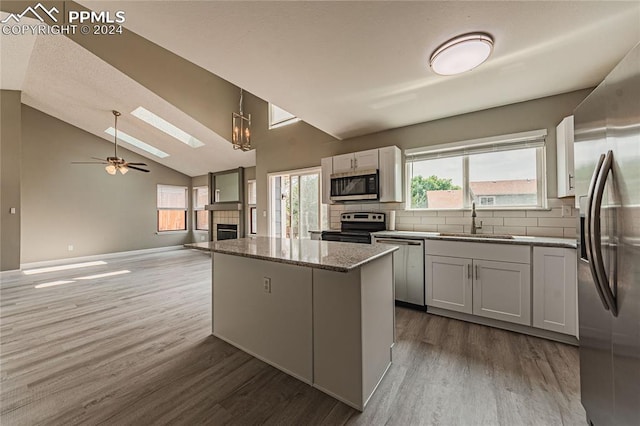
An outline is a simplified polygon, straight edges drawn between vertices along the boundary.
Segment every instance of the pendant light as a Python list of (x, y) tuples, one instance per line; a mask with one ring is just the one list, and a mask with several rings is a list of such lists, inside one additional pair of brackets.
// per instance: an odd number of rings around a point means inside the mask
[(440, 46), (432, 53), (429, 63), (434, 72), (441, 75), (453, 75), (463, 73), (471, 70), (477, 67), (486, 61), (491, 54), (493, 49), (493, 38), (489, 35), (485, 33), (471, 33), (458, 36), (446, 42)]
[(239, 149), (243, 151), (248, 151), (252, 149), (251, 144), (251, 113), (246, 116), (243, 113), (243, 91), (241, 88), (240, 90), (239, 113), (232, 113), (232, 143), (234, 149)]

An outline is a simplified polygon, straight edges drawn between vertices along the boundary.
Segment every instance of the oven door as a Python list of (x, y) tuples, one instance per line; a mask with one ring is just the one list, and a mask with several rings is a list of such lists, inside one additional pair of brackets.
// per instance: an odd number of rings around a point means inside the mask
[(330, 200), (335, 201), (366, 200), (377, 200), (379, 197), (379, 179), (378, 170), (368, 170), (335, 174), (331, 175), (331, 193)]
[(323, 232), (321, 236), (322, 240), (328, 241), (347, 242), (352, 243), (371, 244), (371, 238), (370, 233), (346, 232), (330, 232)]

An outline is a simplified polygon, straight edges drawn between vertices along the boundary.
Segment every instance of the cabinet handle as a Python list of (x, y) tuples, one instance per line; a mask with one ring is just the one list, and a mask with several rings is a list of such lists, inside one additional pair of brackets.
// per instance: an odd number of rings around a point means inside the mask
[(475, 265), (475, 279), (478, 280), (478, 265)]
[(471, 264), (467, 264), (467, 275), (468, 279), (471, 279)]
[(357, 167), (357, 158), (355, 158), (354, 161), (354, 169), (357, 169), (358, 165)]
[(572, 174), (568, 174), (568, 179), (569, 187), (570, 191), (572, 189), (574, 189), (574, 185), (572, 183), (572, 179), (574, 179), (574, 176)]
[(353, 169), (354, 169), (354, 159), (352, 159), (354, 158), (350, 159), (350, 168)]

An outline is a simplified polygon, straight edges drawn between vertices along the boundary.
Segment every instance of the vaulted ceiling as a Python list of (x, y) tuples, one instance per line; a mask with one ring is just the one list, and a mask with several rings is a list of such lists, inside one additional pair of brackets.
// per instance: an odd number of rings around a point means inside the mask
[[(276, 104), (330, 135), (345, 138), (594, 86), (640, 39), (640, 2), (612, 1), (499, 2), (415, 1), (222, 2), (214, 1), (82, 1), (78, 3), (97, 11), (123, 10), (126, 14), (125, 27), (156, 44), (263, 99)], [(23, 90), (23, 102), (108, 140), (113, 140), (103, 131), (112, 124), (111, 108), (127, 113), (141, 105), (150, 105), (155, 112), (202, 140), (206, 146), (195, 149), (181, 143), (126, 114), (121, 121), (121, 128), (171, 154), (165, 159), (152, 159), (192, 176), (231, 167), (255, 165), (255, 153), (234, 152), (225, 138), (135, 80), (67, 38), (58, 36), (14, 37), (2, 35), (1, 88)], [(457, 76), (444, 77), (434, 74), (428, 67), (428, 56), (439, 45), (453, 36), (472, 31), (486, 31), (496, 39), (492, 57), (476, 70)], [(231, 111), (212, 111), (229, 117)], [(143, 155), (149, 155), (131, 146), (126, 147)]]

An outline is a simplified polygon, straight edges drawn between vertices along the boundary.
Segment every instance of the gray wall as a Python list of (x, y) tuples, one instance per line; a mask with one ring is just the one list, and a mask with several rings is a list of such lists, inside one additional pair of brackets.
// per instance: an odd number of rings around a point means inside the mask
[[(20, 201), (21, 149), (21, 114), (20, 91), (0, 91), (0, 271), (20, 269), (20, 237), (21, 215)], [(10, 214), (11, 207), (16, 209), (16, 214)]]
[(258, 184), (258, 224), (260, 233), (265, 235), (267, 228), (267, 220), (261, 213), (267, 209), (267, 173), (316, 166), (320, 165), (320, 159), (329, 156), (392, 145), (405, 149), (546, 128), (548, 132), (546, 149), (547, 189), (547, 198), (557, 197), (555, 126), (566, 116), (572, 114), (576, 106), (589, 94), (592, 88), (568, 93), (480, 111), (339, 141), (303, 122), (298, 123), (272, 130), (267, 130), (267, 106), (264, 102), (252, 97), (250, 108), (245, 108), (251, 112), (254, 120), (254, 140), (257, 146), (256, 157), (256, 172)]
[[(71, 161), (86, 161), (92, 156), (101, 158), (112, 154), (113, 144), (34, 109), (22, 105), (22, 263), (177, 245), (191, 241), (191, 232), (157, 234), (156, 185), (161, 184), (183, 185), (191, 188), (191, 178), (124, 149), (119, 153), (128, 161), (143, 162), (149, 165), (151, 173), (130, 172), (125, 175), (108, 175), (102, 165), (72, 165)], [(74, 246), (73, 252), (68, 250), (69, 244)]]

